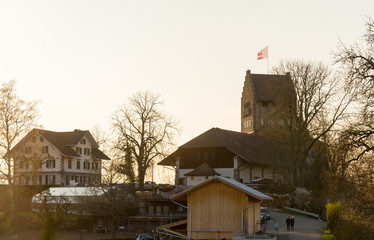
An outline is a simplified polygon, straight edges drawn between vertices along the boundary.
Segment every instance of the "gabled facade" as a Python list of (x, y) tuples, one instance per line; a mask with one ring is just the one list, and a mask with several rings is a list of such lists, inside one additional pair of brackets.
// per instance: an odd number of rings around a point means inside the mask
[(175, 202), (186, 202), (187, 216), (187, 220), (158, 227), (158, 230), (169, 233), (188, 239), (232, 239), (235, 233), (240, 232), (242, 235), (253, 234), (257, 232), (261, 229), (260, 222), (261, 215), (260, 214), (261, 202), (264, 200), (272, 200), (272, 198), (264, 194), (234, 180), (216, 176), (184, 191), (175, 195), (171, 199)]
[(38, 129), (33, 129), (11, 149), (11, 154), (14, 164), (14, 183), (24, 185), (34, 185), (38, 184), (45, 185), (54, 185), (69, 186), (79, 182), (83, 182), (89, 184), (101, 182), (101, 168), (103, 160), (110, 160), (110, 158), (98, 149), (98, 145), (92, 136), (89, 131), (75, 130), (71, 132), (57, 132)]

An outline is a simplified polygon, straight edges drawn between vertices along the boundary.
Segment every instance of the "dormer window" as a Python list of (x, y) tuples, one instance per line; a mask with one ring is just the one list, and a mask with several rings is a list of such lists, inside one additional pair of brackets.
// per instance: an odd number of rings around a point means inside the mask
[(78, 147), (76, 147), (76, 153), (80, 155), (82, 154), (82, 148)]
[(83, 139), (79, 142), (82, 144), (86, 144), (86, 139)]

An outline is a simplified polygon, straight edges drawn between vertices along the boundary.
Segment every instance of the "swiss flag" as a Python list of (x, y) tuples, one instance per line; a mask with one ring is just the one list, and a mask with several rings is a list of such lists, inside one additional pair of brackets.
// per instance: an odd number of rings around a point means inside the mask
[(261, 50), (257, 55), (257, 60), (262, 60), (260, 59), (268, 58), (268, 46), (267, 46)]

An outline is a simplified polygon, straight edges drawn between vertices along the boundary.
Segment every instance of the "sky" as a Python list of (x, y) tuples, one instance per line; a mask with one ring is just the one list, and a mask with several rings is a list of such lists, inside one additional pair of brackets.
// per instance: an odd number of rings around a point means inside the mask
[(332, 59), (331, 52), (337, 48), (339, 39), (348, 44), (358, 40), (365, 30), (364, 23), (365, 16), (374, 16), (374, 0), (293, 1), (289, 0), (250, 1), (194, 0), (136, 0), (132, 1), (86, 0), (27, 0), (23, 1), (13, 0), (6, 1), (0, 0), (0, 83), (15, 79), (18, 96), (27, 101), (39, 100), (40, 123), (45, 129), (55, 131), (90, 130), (96, 125), (109, 133), (111, 116), (118, 107), (126, 102), (128, 97), (139, 91), (147, 90), (160, 95), (164, 101), (165, 111), (179, 120), (182, 131), (175, 143), (179, 146), (213, 127), (231, 130), (240, 131), (240, 101), (246, 70), (250, 69), (252, 73), (267, 73), (267, 60), (256, 60), (257, 52), (269, 45), (269, 59), (270, 67), (282, 60), (300, 59), (320, 61), (331, 64)]

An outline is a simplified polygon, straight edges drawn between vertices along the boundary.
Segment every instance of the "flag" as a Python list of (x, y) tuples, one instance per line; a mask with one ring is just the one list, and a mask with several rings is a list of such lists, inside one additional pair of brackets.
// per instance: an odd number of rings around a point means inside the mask
[(268, 58), (268, 46), (267, 46), (261, 50), (257, 55), (257, 60), (262, 60), (260, 59)]

